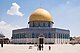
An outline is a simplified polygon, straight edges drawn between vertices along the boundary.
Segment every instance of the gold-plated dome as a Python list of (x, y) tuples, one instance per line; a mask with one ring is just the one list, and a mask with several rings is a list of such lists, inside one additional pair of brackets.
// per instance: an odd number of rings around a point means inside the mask
[(50, 13), (48, 11), (41, 8), (40, 8), (36, 10), (31, 14), (31, 15), (29, 19), (29, 21), (52, 21), (52, 17)]

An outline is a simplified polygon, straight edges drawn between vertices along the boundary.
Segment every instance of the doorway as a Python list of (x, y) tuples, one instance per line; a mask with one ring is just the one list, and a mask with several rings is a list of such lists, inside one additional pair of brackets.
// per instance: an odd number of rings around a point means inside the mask
[(43, 38), (39, 38), (39, 44), (43, 44), (44, 43), (43, 39), (44, 40)]

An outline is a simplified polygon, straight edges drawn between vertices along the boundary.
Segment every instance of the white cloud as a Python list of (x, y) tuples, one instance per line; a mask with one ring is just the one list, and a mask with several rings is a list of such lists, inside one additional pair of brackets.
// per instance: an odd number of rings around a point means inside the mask
[(14, 15), (23, 16), (24, 14), (23, 13), (19, 11), (20, 7), (17, 3), (12, 3), (12, 6), (11, 7), (7, 12), (8, 15)]
[(4, 21), (0, 21), (0, 33), (1, 33), (5, 34), (3, 35), (9, 38), (11, 38), (12, 34), (12, 30), (15, 29), (23, 28), (18, 26), (19, 25), (13, 26), (12, 26)]

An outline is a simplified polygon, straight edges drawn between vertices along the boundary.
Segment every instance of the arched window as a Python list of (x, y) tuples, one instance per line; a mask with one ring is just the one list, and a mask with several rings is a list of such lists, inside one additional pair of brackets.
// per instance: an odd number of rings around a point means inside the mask
[(60, 38), (64, 38), (62, 36), (64, 35), (60, 34)]
[(54, 33), (53, 37), (56, 38), (55, 33)]
[(36, 38), (34, 36), (34, 33), (32, 33), (32, 38)]
[(51, 38), (51, 33), (49, 31), (48, 36), (48, 38)]

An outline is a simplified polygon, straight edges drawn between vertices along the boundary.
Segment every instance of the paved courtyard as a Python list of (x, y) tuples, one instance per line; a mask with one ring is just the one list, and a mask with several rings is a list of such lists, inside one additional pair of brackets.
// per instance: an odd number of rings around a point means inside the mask
[[(36, 47), (33, 45), (17, 45), (11, 44), (13, 45), (7, 44), (9, 45), (4, 45), (4, 47), (2, 49), (0, 46), (0, 53), (80, 53), (80, 45), (78, 44), (74, 45), (66, 44), (61, 44), (63, 45), (59, 44), (50, 45), (51, 46), (51, 50), (49, 51), (48, 47), (49, 45), (44, 45), (44, 47), (43, 51), (37, 51), (37, 47)], [(32, 46), (32, 49), (29, 49), (29, 46)]]

